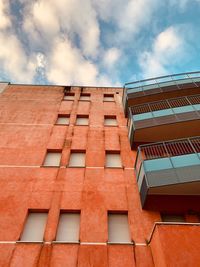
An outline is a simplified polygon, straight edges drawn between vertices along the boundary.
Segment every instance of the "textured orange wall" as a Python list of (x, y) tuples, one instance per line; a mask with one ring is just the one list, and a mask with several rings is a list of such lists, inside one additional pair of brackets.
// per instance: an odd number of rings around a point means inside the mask
[[(0, 266), (6, 266), (19, 267), (23, 266), (80, 267), (109, 267), (154, 266), (150, 247), (146, 245), (146, 241), (149, 237), (155, 221), (160, 221), (159, 213), (142, 210), (139, 197), (133, 166), (134, 166), (135, 152), (131, 151), (127, 135), (126, 121), (121, 104), (122, 89), (102, 88), (85, 88), (83, 91), (91, 93), (91, 102), (78, 101), (80, 91), (79, 87), (72, 89), (76, 94), (76, 101), (62, 101), (63, 95), (63, 88), (54, 86), (23, 86), (9, 85), (0, 98), (1, 107), (0, 120), (0, 240)], [(19, 238), (25, 222), (28, 209), (42, 209), (49, 210), (48, 219), (43, 244), (33, 244), (15, 243)], [(81, 244), (51, 244), (55, 239), (60, 209), (69, 210), (81, 210), (80, 238)], [(131, 236), (136, 245), (107, 245), (108, 236), (107, 215), (108, 210), (117, 211), (128, 211)], [(62, 149), (61, 168), (41, 168), (47, 149)], [(86, 168), (65, 168), (69, 160), (70, 149), (80, 150), (86, 150)], [(124, 168), (119, 169), (105, 168), (105, 150), (120, 150)], [(59, 126), (55, 125), (58, 113), (65, 114), (70, 114), (70, 126)], [(117, 115), (118, 127), (104, 127), (104, 115)], [(89, 115), (90, 126), (75, 126), (76, 114)], [(115, 98), (113, 103), (103, 102), (103, 93), (113, 93)]]

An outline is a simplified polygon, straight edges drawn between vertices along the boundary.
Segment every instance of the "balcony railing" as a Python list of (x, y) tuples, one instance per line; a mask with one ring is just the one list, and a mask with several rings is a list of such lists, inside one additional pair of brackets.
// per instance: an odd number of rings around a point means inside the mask
[(190, 137), (192, 138), (187, 138), (176, 140), (161, 142), (139, 146), (135, 164), (135, 169), (138, 177), (138, 175), (141, 163), (146, 160), (153, 160), (163, 158), (169, 158), (177, 156), (185, 155), (190, 154), (197, 154), (197, 155), (200, 160), (199, 152), (200, 154), (200, 137)]
[(194, 107), (194, 110), (200, 110), (200, 95), (193, 95), (191, 96), (183, 97), (167, 99), (160, 101), (152, 102), (145, 104), (133, 106), (132, 105), (129, 109), (131, 110), (131, 114), (134, 115), (145, 113), (154, 112), (167, 109), (171, 109), (179, 107), (188, 106)]
[[(131, 105), (130, 104), (129, 101), (133, 102), (134, 106), (137, 102), (138, 101), (133, 101), (135, 98), (145, 96), (156, 95), (159, 93), (163, 93), (163, 92), (171, 94), (170, 92), (180, 90), (180, 94), (184, 95), (185, 94), (183, 89), (187, 89), (192, 88), (194, 92), (195, 87), (196, 89), (200, 88), (200, 71), (196, 71), (198, 72), (190, 72), (159, 77), (148, 79), (132, 82), (124, 84), (123, 104), (126, 115), (127, 113), (127, 107)], [(160, 97), (161, 99), (161, 94)], [(140, 102), (141, 104), (141, 99)]]
[(137, 105), (129, 107), (128, 117), (128, 124), (129, 138), (132, 148), (140, 143), (157, 142), (155, 141), (166, 140), (173, 138), (181, 138), (198, 135), (200, 130), (200, 94), (196, 95), (191, 95), (186, 97), (172, 98), (154, 102), (150, 102), (146, 104)]
[(199, 87), (200, 77), (200, 71), (196, 71), (198, 72), (190, 72), (170, 75), (147, 79), (133, 82), (125, 83), (124, 87), (128, 92), (129, 93), (139, 92), (148, 90), (153, 89), (160, 89), (162, 93), (162, 89), (163, 87), (172, 86), (176, 86), (178, 90), (179, 89), (182, 89), (181, 85), (189, 83), (192, 83), (194, 86)]
[(165, 204), (170, 201), (169, 195), (173, 196), (177, 203), (179, 198), (180, 202), (187, 200), (187, 204), (181, 208), (183, 208), (187, 205), (187, 208), (198, 209), (200, 208), (195, 206), (197, 202), (197, 196), (199, 202), (200, 192), (200, 136), (196, 137), (162, 142), (139, 146), (135, 164), (135, 168), (142, 206), (148, 206), (148, 203), (158, 203), (152, 208), (159, 208), (162, 204), (161, 198)]

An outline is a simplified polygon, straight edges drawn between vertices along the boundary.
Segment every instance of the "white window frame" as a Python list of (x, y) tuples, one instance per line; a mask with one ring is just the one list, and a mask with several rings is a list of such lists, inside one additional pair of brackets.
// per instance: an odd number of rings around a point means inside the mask
[(127, 244), (131, 244), (132, 243), (131, 236), (130, 228), (128, 218), (128, 213), (114, 212), (108, 212), (108, 242), (111, 243)]
[[(26, 218), (22, 233), (21, 234), (19, 242), (43, 242), (48, 218), (48, 211), (42, 212), (44, 211), (39, 212), (41, 211), (34, 212), (36, 211), (29, 211)], [(33, 235), (37, 235), (41, 237), (36, 237)]]
[(60, 214), (57, 229), (56, 238), (56, 242), (73, 243), (79, 243), (80, 229), (80, 211), (70, 212), (66, 211), (62, 211)]
[[(44, 160), (43, 165), (45, 167), (59, 167), (60, 165), (61, 160), (62, 152), (61, 150), (55, 150), (57, 151), (51, 150), (47, 150)], [(53, 160), (53, 153), (56, 158), (57, 163), (56, 164), (52, 164), (48, 162), (54, 161)]]
[(114, 102), (115, 101), (114, 96), (114, 94), (104, 94), (103, 97), (103, 101), (106, 102)]
[[(117, 120), (116, 116), (106, 116), (108, 115), (104, 116), (104, 126), (109, 126), (114, 127), (118, 126)], [(110, 119), (110, 124), (109, 122)], [(113, 124), (112, 122), (113, 120)]]
[[(69, 160), (68, 167), (73, 168), (84, 168), (86, 165), (86, 151), (71, 151)], [(79, 158), (81, 158), (80, 163), (81, 164), (77, 163), (79, 160)]]
[[(123, 167), (122, 162), (121, 154), (119, 152), (111, 151), (106, 151), (105, 158), (105, 167), (108, 168), (121, 168)], [(119, 163), (118, 165), (114, 163), (115, 164), (109, 163), (112, 162), (112, 156), (115, 156), (116, 154), (119, 158), (117, 160), (117, 156), (115, 160), (114, 158), (114, 161), (120, 161), (120, 165)]]
[[(70, 119), (69, 115), (58, 115), (56, 123), (56, 125), (69, 125), (69, 121)], [(59, 122), (59, 120), (62, 120), (62, 118), (64, 122), (64, 119), (67, 119), (67, 122), (66, 123), (62, 122)]]
[(82, 101), (90, 101), (90, 99), (91, 95), (88, 93), (82, 93), (80, 96), (79, 100)]
[[(76, 126), (88, 126), (89, 124), (89, 116), (87, 115), (77, 115), (76, 120)], [(81, 122), (82, 120), (82, 124)]]
[(73, 101), (75, 98), (75, 93), (65, 93), (63, 99), (63, 100), (68, 101)]

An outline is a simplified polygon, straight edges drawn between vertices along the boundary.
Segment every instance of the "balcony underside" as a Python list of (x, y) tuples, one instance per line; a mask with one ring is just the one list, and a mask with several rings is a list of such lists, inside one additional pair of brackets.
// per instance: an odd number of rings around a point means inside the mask
[(200, 85), (199, 81), (196, 85), (191, 83), (181, 85), (180, 89), (176, 86), (172, 86), (162, 87), (162, 90), (158, 88), (156, 90), (156, 88), (149, 90), (138, 92), (128, 93), (127, 91), (127, 100), (124, 107), (125, 111), (125, 115), (127, 116), (128, 107), (132, 106), (161, 100), (173, 98), (198, 94), (200, 93), (200, 87), (196, 87)]
[(199, 212), (200, 210), (200, 165), (196, 165), (194, 166), (190, 166), (170, 169), (155, 171), (147, 172), (142, 181), (140, 189), (140, 195), (143, 208), (147, 209), (163, 211), (172, 212), (185, 212), (191, 210)]
[[(191, 120), (192, 116), (196, 116), (196, 114), (191, 114), (185, 113), (187, 114), (181, 114), (177, 116), (168, 116), (160, 118), (152, 119), (148, 119), (141, 121), (134, 122), (134, 131), (132, 128), (132, 132), (130, 136), (131, 147), (137, 146), (139, 144), (153, 142), (164, 141), (166, 140), (182, 138), (199, 135), (200, 131), (200, 119), (192, 119)], [(178, 116), (186, 121), (177, 121), (179, 117)]]

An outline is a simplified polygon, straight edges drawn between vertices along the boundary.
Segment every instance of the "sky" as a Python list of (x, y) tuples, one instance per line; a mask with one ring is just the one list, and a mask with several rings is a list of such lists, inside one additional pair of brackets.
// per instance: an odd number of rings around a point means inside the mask
[(0, 81), (7, 81), (12, 83), (37, 84), (76, 85), (89, 86), (123, 86), (124, 83), (158, 76), (200, 70), (200, 0), (31, 0), (0, 0)]

